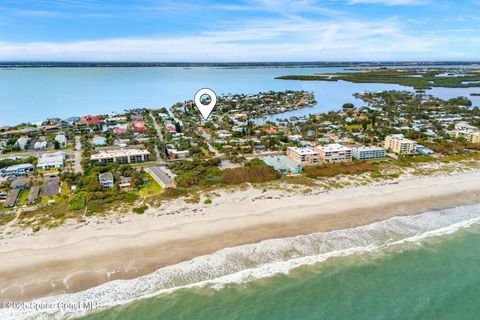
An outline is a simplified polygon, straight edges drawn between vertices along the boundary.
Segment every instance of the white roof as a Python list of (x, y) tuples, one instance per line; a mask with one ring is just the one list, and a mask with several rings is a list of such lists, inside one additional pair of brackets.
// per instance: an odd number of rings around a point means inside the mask
[(24, 169), (29, 169), (35, 167), (32, 164), (28, 163), (26, 164), (19, 164), (10, 166), (5, 169), (5, 171), (10, 172), (10, 171), (14, 171)]
[(311, 148), (305, 147), (306, 148), (292, 147), (287, 148), (293, 151), (302, 155), (311, 155), (318, 154), (318, 152)]
[(362, 146), (354, 149), (357, 149), (355, 150), (362, 151), (378, 151), (385, 150), (385, 149), (380, 147), (374, 146)]
[(65, 142), (66, 140), (66, 136), (62, 134), (60, 134), (56, 136), (55, 139), (56, 141), (61, 142)]
[(41, 156), (38, 160), (38, 166), (41, 166), (47, 164), (53, 164), (57, 163), (62, 165), (65, 159), (65, 153), (59, 152), (55, 152), (57, 153), (46, 153)]
[(351, 151), (352, 149), (339, 144), (327, 144), (329, 145), (321, 146), (317, 146), (317, 150), (318, 149), (325, 152), (342, 151)]
[(96, 160), (109, 158), (116, 157), (122, 157), (138, 155), (150, 155), (150, 154), (147, 150), (141, 149), (117, 149), (115, 150), (103, 150), (91, 156), (91, 160)]

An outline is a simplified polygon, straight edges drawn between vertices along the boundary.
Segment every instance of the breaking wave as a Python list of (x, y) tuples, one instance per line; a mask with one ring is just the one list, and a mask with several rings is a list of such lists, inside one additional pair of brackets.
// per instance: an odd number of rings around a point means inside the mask
[(179, 289), (207, 286), (220, 288), (227, 284), (241, 283), (287, 273), (298, 267), (317, 264), (330, 258), (355, 255), (371, 252), (379, 252), (407, 244), (419, 245), (426, 239), (447, 235), (480, 222), (480, 204), (476, 204), (411, 216), (395, 217), (360, 227), (264, 241), (258, 243), (223, 249), (213, 254), (195, 258), (189, 261), (158, 269), (150, 274), (130, 280), (115, 280), (81, 292), (47, 297), (34, 300), (35, 305), (50, 306), (37, 310), (28, 309), (24, 310), (0, 310), (0, 319), (61, 319), (77, 317), (86, 314), (86, 310), (58, 309), (58, 302), (73, 306), (88, 301), (95, 301), (103, 309), (132, 302), (136, 300), (172, 292)]

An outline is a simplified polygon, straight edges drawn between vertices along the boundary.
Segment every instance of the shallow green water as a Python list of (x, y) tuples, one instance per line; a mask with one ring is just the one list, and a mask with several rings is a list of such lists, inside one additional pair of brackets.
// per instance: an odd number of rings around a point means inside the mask
[(85, 319), (269, 319), (430, 319), (478, 319), (480, 314), (480, 229), (478, 225), (447, 236), (437, 237), (424, 242), (419, 246), (410, 244), (387, 252), (332, 259), (322, 264), (298, 269), (287, 276), (283, 275), (236, 285), (229, 285), (220, 290), (216, 290), (209, 288), (183, 289), (169, 295), (142, 300), (86, 317)]

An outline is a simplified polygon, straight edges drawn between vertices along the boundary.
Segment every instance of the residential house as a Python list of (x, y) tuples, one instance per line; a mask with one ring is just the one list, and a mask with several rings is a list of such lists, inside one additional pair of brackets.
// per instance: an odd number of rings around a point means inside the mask
[(298, 163), (286, 156), (268, 156), (263, 158), (262, 157), (262, 161), (269, 166), (273, 167), (276, 171), (283, 174), (292, 173), (301, 173), (302, 169), (302, 168)]
[(60, 134), (56, 135), (55, 139), (56, 143), (57, 141), (58, 143), (61, 148), (65, 148), (67, 145), (67, 139), (65, 135), (63, 134)]
[(114, 184), (114, 177), (112, 173), (110, 172), (106, 172), (99, 175), (99, 183), (105, 188), (113, 188)]
[(190, 156), (190, 152), (188, 150), (184, 150), (180, 151), (176, 149), (168, 149), (168, 153), (170, 158), (173, 159), (185, 159), (189, 157)]
[(27, 136), (22, 136), (16, 141), (16, 145), (22, 150), (26, 150), (31, 139)]
[(33, 186), (30, 190), (26, 201), (27, 205), (32, 205), (37, 203), (40, 192), (40, 187), (38, 186)]
[(60, 192), (60, 180), (58, 177), (54, 177), (45, 181), (45, 182), (42, 195), (45, 196), (49, 197), (50, 196), (55, 196), (59, 194)]
[(132, 122), (132, 127), (133, 131), (138, 132), (144, 132), (146, 131), (145, 122), (143, 121), (137, 120)]
[(6, 208), (12, 208), (16, 206), (21, 190), (19, 189), (14, 189), (10, 190), (7, 196), (7, 198), (3, 206)]
[(123, 190), (127, 190), (131, 188), (131, 177), (121, 176), (120, 175), (119, 182), (119, 187)]
[(419, 154), (426, 155), (430, 155), (434, 154), (434, 151), (422, 145), (417, 144), (416, 149), (416, 150)]
[(38, 150), (47, 149), (49, 144), (48, 145), (48, 141), (44, 140), (40, 141), (35, 142), (34, 147), (35, 150)]
[(30, 184), (28, 178), (26, 177), (19, 177), (17, 178), (11, 182), (11, 189), (16, 189), (23, 190), (29, 188)]
[(464, 122), (457, 122), (459, 123), (455, 124), (455, 130), (458, 131), (463, 131), (474, 132), (478, 131), (478, 128), (469, 124), (470, 123)]

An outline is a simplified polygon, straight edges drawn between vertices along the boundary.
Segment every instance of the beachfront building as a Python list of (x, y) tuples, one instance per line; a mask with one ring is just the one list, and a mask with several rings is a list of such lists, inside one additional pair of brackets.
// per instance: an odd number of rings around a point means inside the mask
[(434, 151), (422, 145), (417, 144), (416, 150), (419, 154), (424, 155), (433, 155), (434, 153)]
[(295, 147), (288, 147), (287, 150), (287, 156), (291, 159), (297, 164), (301, 166), (315, 165), (319, 164), (320, 160), (319, 159), (319, 155), (318, 151), (308, 147), (303, 148)]
[(99, 175), (99, 183), (105, 188), (113, 188), (114, 184), (114, 177), (112, 173), (110, 172), (106, 172)]
[(386, 150), (384, 148), (372, 146), (368, 147), (363, 146), (361, 147), (352, 149), (352, 157), (357, 160), (367, 160), (380, 159), (385, 158), (386, 154)]
[(5, 207), (3, 208), (11, 208), (15, 207), (18, 201), (19, 196), (21, 191), (20, 189), (11, 189), (8, 194), (5, 202), (3, 206)]
[(28, 164), (23, 164), (13, 165), (6, 168), (2, 170), (2, 175), (9, 176), (20, 176), (25, 175), (33, 171), (34, 171), (34, 166), (31, 164), (26, 163)]
[(146, 170), (157, 183), (164, 188), (175, 188), (176, 184), (173, 178), (166, 172), (160, 167), (150, 167), (146, 169)]
[(119, 186), (123, 191), (127, 190), (131, 188), (132, 184), (131, 182), (132, 178), (127, 176), (120, 176), (119, 181)]
[(147, 150), (141, 149), (116, 149), (114, 150), (103, 150), (95, 154), (91, 155), (90, 159), (92, 163), (100, 163), (107, 164), (116, 162), (117, 163), (123, 164), (138, 163), (142, 162), (149, 161), (151, 156)]
[(318, 146), (314, 149), (318, 150), (320, 160), (323, 162), (337, 163), (340, 162), (347, 162), (352, 161), (352, 149), (339, 144), (329, 144), (322, 146)]
[(276, 171), (282, 174), (294, 173), (297, 174), (302, 172), (302, 169), (300, 165), (288, 157), (286, 156), (269, 156), (262, 158), (262, 161), (269, 166), (273, 167)]
[(416, 148), (417, 144), (415, 141), (408, 139), (404, 138), (403, 134), (396, 134), (394, 135), (390, 135), (385, 138), (385, 143), (384, 145), (385, 149), (390, 150), (397, 154), (416, 154)]
[(30, 183), (27, 177), (19, 177), (11, 182), (10, 188), (13, 189), (17, 189), (22, 190), (27, 189), (30, 187)]
[(27, 202), (26, 200), (27, 205), (32, 205), (37, 203), (40, 192), (40, 187), (38, 186), (33, 186), (30, 190), (29, 195), (28, 193)]
[(464, 130), (462, 131), (457, 131), (456, 134), (456, 138), (463, 138), (467, 140), (468, 142), (473, 143), (480, 143), (480, 131), (472, 131)]
[(65, 153), (61, 152), (57, 152), (55, 153), (46, 154), (42, 154), (38, 160), (37, 168), (40, 170), (45, 170), (58, 169), (63, 167), (64, 166), (65, 158)]

